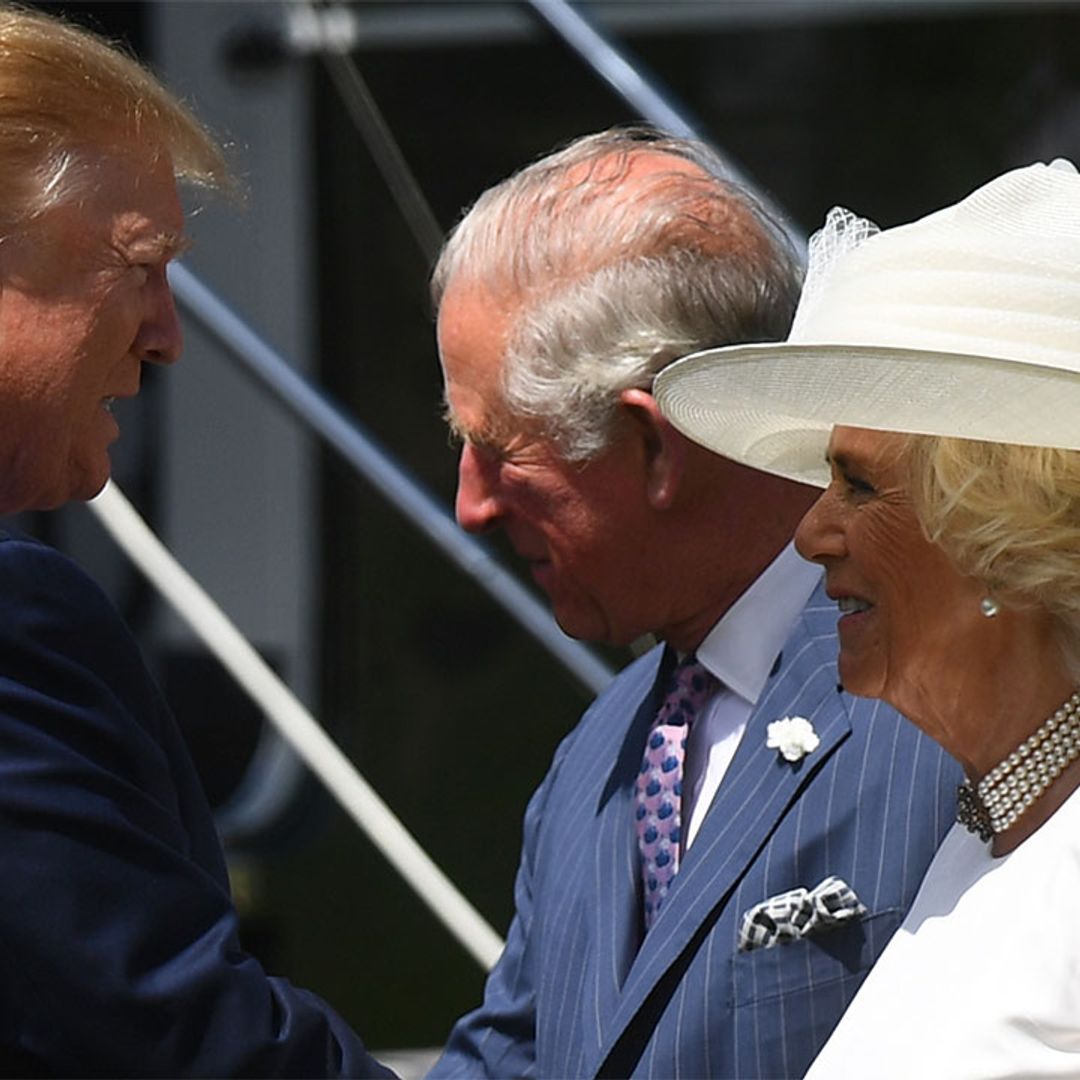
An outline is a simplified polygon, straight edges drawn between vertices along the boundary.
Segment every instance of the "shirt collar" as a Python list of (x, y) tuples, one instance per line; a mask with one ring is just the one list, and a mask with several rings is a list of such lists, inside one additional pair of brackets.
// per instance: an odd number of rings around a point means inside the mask
[(697, 649), (696, 655), (705, 667), (724, 683), (726, 687), (753, 705), (758, 699), (796, 619), (821, 579), (822, 567), (802, 560), (790, 542), (721, 618)]

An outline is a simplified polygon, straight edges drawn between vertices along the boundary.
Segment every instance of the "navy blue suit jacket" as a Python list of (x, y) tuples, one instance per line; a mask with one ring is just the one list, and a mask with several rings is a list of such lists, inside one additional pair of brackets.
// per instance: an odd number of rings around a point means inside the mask
[(99, 589), (69, 560), (41, 544), (0, 536), (0, 1057), (5, 1075), (118, 1076), (391, 1076), (373, 1060), (343, 1020), (319, 998), (266, 973), (239, 943), (223, 857), (206, 801), (182, 738), (122, 621)]
[[(657, 674), (663, 650), (654, 650), (621, 673), (558, 749), (549, 774), (527, 807), (515, 914), (504, 953), (488, 980), (482, 1007), (458, 1021), (432, 1077), (785, 1077), (803, 1074), (902, 918), (953, 815), (959, 769), (936, 745), (880, 702), (851, 698), (837, 687), (836, 607), (819, 588), (796, 623), (710, 809), (651, 931), (642, 942), (639, 858), (633, 826), (633, 786), (648, 729), (658, 708)], [(765, 949), (737, 951), (742, 914), (758, 902), (797, 887), (811, 888), (832, 874), (845, 879), (868, 909), (862, 920), (839, 929)], [(818, 748), (794, 766), (765, 746), (767, 723), (793, 713), (809, 718), (821, 739)]]

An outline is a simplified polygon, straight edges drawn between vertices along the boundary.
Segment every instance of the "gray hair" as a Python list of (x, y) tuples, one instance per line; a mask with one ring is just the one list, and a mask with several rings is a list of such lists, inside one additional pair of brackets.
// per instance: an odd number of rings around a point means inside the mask
[[(782, 228), (749, 193), (722, 177), (722, 166), (706, 145), (640, 128), (612, 130), (584, 137), (522, 170), (481, 195), (448, 237), (432, 277), (432, 296), (437, 308), (451, 280), (460, 277), (516, 304), (517, 314), (507, 343), (503, 374), (505, 401), (516, 414), (536, 420), (567, 460), (587, 460), (605, 449), (612, 436), (621, 391), (631, 388), (649, 389), (656, 373), (681, 355), (710, 346), (782, 339), (787, 333), (798, 296), (802, 267)], [(634, 155), (667, 154), (697, 165), (698, 170), (672, 169), (637, 178), (628, 191), (620, 189)]]

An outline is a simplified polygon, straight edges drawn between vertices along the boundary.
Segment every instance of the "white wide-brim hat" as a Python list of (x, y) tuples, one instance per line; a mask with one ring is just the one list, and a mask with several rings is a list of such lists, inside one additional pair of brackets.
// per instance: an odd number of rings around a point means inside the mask
[(842, 209), (833, 210), (812, 242), (806, 282), (788, 341), (711, 349), (682, 358), (658, 375), (653, 389), (662, 411), (682, 433), (716, 452), (748, 465), (819, 486), (829, 484), (825, 456), (829, 430), (838, 424), (885, 430), (1080, 450), (1080, 175), (1071, 163), (1062, 160), (1007, 172), (959, 202), (913, 223), (884, 231)]

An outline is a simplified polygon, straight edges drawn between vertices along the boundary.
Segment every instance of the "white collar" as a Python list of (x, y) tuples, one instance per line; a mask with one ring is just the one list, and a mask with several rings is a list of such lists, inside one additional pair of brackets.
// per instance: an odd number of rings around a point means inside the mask
[(732, 691), (753, 705), (756, 703), (796, 619), (820, 581), (822, 568), (801, 558), (790, 542), (729, 609), (709, 633), (696, 651), (697, 658)]

